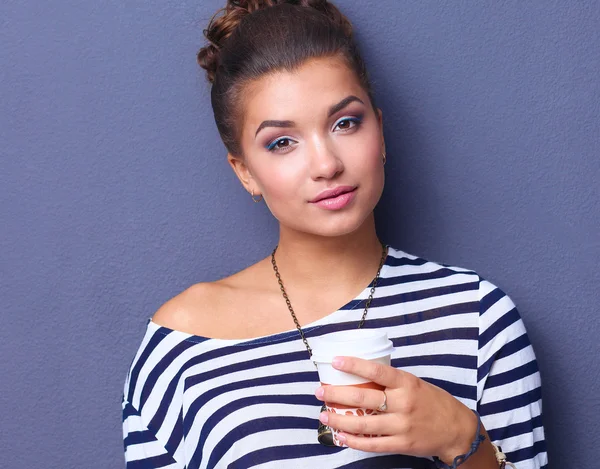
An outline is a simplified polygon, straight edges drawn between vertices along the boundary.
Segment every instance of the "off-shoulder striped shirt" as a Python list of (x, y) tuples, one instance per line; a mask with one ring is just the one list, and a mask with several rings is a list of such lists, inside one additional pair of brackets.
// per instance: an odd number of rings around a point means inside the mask
[[(348, 448), (331, 448), (320, 445), (316, 438), (321, 403), (313, 395), (319, 384), (317, 373), (296, 330), (245, 340), (211, 339), (162, 327), (150, 320), (138, 351), (127, 374), (122, 404), (125, 457), (128, 469), (297, 468), (368, 468), (419, 469), (435, 467), (431, 459), (395, 454), (367, 453)], [(390, 248), (364, 327), (385, 330), (395, 346), (391, 364), (445, 390), (467, 406), (478, 411), (492, 441), (501, 446), (508, 457), (520, 469), (547, 468), (547, 459), (542, 418), (541, 382), (536, 359), (522, 320), (512, 300), (499, 289), (470, 270), (439, 264)], [(357, 298), (325, 317), (304, 327), (307, 339), (338, 331), (356, 328), (369, 293), (368, 286)]]

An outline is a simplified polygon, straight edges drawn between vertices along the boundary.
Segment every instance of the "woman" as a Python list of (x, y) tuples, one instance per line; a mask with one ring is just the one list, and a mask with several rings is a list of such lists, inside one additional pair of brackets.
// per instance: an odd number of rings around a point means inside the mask
[[(212, 108), (233, 171), (255, 202), (264, 201), (281, 226), (278, 246), (265, 259), (225, 279), (193, 286), (163, 305), (148, 324), (147, 331), (127, 377), (122, 405), (127, 467), (153, 468), (274, 467), (415, 468), (451, 467), (490, 469), (504, 466), (498, 444), (519, 469), (546, 467), (540, 380), (533, 350), (515, 306), (503, 292), (470, 270), (436, 264), (381, 244), (376, 234), (373, 212), (383, 190), (386, 155), (381, 111), (376, 107), (364, 65), (353, 39), (350, 22), (330, 3), (323, 0), (230, 0), (204, 31), (209, 43), (197, 56), (212, 85)], [(389, 368), (357, 359), (339, 358), (336, 367), (383, 384), (385, 391), (330, 386), (322, 388), (310, 356), (310, 340), (331, 332), (361, 327), (384, 329), (396, 347)], [(322, 400), (382, 411), (379, 415), (359, 417), (320, 413)], [(319, 421), (341, 431), (345, 448), (324, 446), (316, 440)], [(381, 435), (371, 438), (354, 435), (366, 433)]]

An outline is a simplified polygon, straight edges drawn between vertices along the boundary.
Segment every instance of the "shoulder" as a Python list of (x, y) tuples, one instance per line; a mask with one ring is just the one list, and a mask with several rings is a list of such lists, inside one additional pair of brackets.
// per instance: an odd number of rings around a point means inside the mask
[(251, 296), (257, 292), (257, 281), (263, 268), (262, 261), (230, 276), (213, 282), (198, 283), (191, 286), (166, 302), (158, 309), (151, 320), (158, 325), (171, 329), (196, 335), (208, 336), (219, 335), (221, 327), (226, 327), (228, 316), (234, 312), (238, 303), (249, 300)]
[(505, 343), (520, 337), (526, 343), (526, 329), (520, 313), (513, 299), (500, 287), (482, 276), (474, 270), (444, 263), (432, 261), (394, 249), (389, 252), (395, 257), (398, 265), (407, 265), (418, 271), (414, 278), (421, 283), (421, 288), (428, 288), (432, 295), (446, 298), (449, 303), (470, 303), (477, 309), (478, 315), (479, 343), (480, 347), (485, 347), (493, 343), (497, 344)]
[(444, 287), (451, 286), (458, 287), (462, 286), (465, 292), (469, 292), (471, 300), (479, 303), (480, 313), (484, 314), (491, 309), (503, 310), (507, 312), (515, 308), (513, 301), (502, 289), (482, 276), (475, 270), (425, 258), (390, 247), (388, 264), (392, 267), (392, 275), (406, 275), (415, 280), (434, 282), (437, 286)]
[(185, 290), (167, 301), (158, 309), (152, 318), (153, 322), (161, 326), (176, 330), (188, 332), (196, 329), (199, 321), (201, 321), (208, 311), (213, 310), (213, 304), (221, 293), (218, 283), (213, 282), (194, 284)]
[(438, 299), (440, 304), (454, 307), (459, 304), (468, 305), (465, 310), (472, 313), (478, 329), (480, 354), (488, 359), (506, 344), (510, 344), (516, 350), (527, 348), (529, 343), (524, 322), (514, 301), (502, 288), (483, 277), (474, 270), (429, 260), (394, 249), (389, 250), (393, 259), (391, 265), (397, 265), (398, 276), (416, 284), (415, 288), (426, 292), (429, 298), (434, 297)]
[(416, 276), (415, 279), (445, 279), (449, 277), (453, 277), (457, 280), (461, 279), (466, 282), (478, 284), (481, 278), (474, 270), (433, 260), (406, 252), (396, 248), (390, 247), (388, 251), (388, 258), (386, 262), (390, 270), (392, 275), (405, 275)]

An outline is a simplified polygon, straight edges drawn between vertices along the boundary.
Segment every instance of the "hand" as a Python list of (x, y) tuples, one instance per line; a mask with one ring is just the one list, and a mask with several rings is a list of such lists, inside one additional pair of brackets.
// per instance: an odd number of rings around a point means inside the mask
[[(333, 364), (334, 368), (362, 377), (385, 387), (387, 398), (387, 411), (378, 415), (364, 416), (348, 416), (325, 412), (321, 413), (320, 421), (340, 431), (340, 440), (352, 448), (365, 451), (403, 454), (421, 457), (439, 456), (444, 462), (452, 464), (453, 458), (469, 451), (470, 445), (474, 438), (477, 426), (477, 418), (473, 412), (446, 391), (404, 371), (369, 361), (351, 357), (337, 357)], [(383, 391), (349, 386), (325, 386), (317, 389), (316, 395), (320, 400), (359, 408), (376, 409), (384, 402)], [(378, 437), (360, 437), (352, 434), (383, 435)]]

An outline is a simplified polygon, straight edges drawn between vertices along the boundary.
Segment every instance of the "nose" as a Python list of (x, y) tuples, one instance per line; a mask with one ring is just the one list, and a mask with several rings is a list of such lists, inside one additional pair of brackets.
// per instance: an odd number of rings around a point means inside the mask
[(328, 148), (326, 144), (322, 143), (318, 143), (313, 146), (310, 157), (310, 175), (313, 180), (326, 179), (332, 179), (343, 171), (344, 167), (342, 161), (333, 149)]

